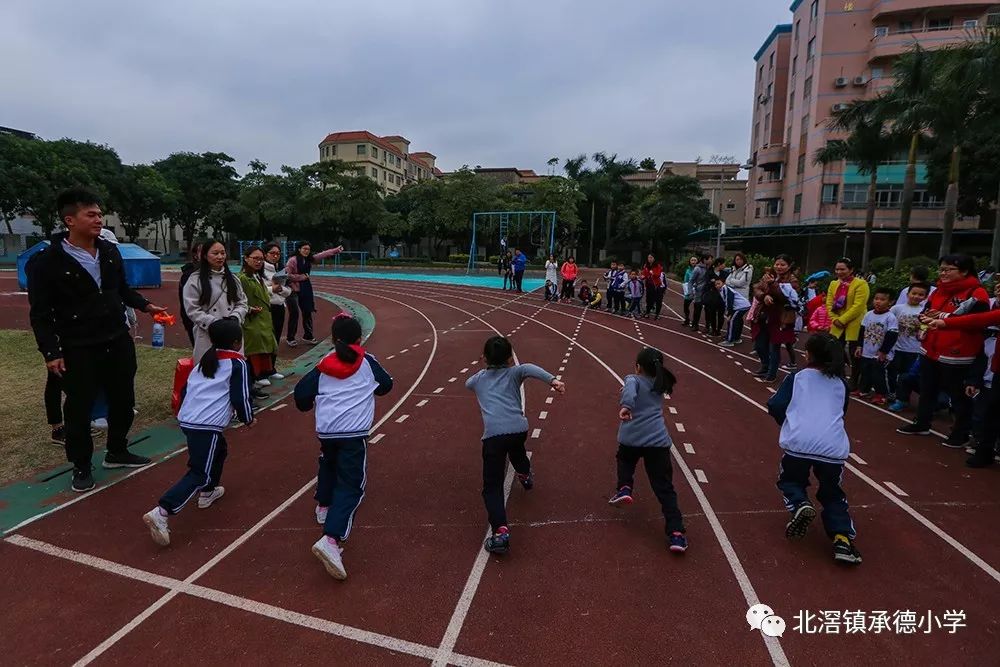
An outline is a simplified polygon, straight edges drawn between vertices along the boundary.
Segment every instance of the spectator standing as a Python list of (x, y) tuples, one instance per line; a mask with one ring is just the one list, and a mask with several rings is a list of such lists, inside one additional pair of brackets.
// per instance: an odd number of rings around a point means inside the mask
[[(265, 284), (268, 288), (269, 298), (269, 307), (271, 315), (273, 335), (277, 345), (280, 341), (285, 319), (286, 307), (285, 303), (287, 298), (291, 293), (291, 289), (286, 284), (286, 275), (283, 271), (279, 273), (276, 268), (280, 265), (281, 255), (281, 247), (276, 243), (270, 243), (264, 247), (265, 256), (263, 274)], [(275, 371), (269, 379), (284, 379), (284, 375)], [(276, 349), (272, 361), (272, 367), (276, 369)]]
[(826, 299), (826, 308), (832, 320), (830, 333), (847, 345), (847, 355), (852, 367), (850, 386), (855, 389), (859, 380), (860, 366), (856, 359), (862, 320), (868, 309), (870, 286), (867, 281), (855, 275), (852, 261), (845, 257), (838, 260), (835, 265), (835, 273), (837, 280), (831, 282), (828, 288)]
[(316, 311), (314, 296), (310, 276), (313, 261), (325, 259), (343, 251), (343, 245), (311, 255), (311, 243), (304, 241), (297, 244), (296, 254), (288, 259), (285, 268), (288, 283), (292, 290), (286, 301), (289, 316), (288, 321), (287, 342), (290, 348), (297, 345), (297, 332), (300, 313), (302, 318), (304, 341), (309, 344), (314, 345), (318, 343), (313, 334), (313, 323), (312, 314)]
[(243, 337), (244, 355), (250, 365), (250, 372), (255, 388), (271, 385), (269, 378), (276, 373), (274, 362), (277, 348), (270, 308), (270, 297), (272, 293), (264, 279), (263, 271), (264, 253), (259, 247), (251, 246), (244, 251), (242, 269), (238, 277), (247, 299), (248, 312), (243, 324)]
[(200, 242), (192, 244), (189, 250), (189, 261), (181, 267), (181, 273), (178, 285), (178, 300), (180, 313), (182, 324), (187, 334), (191, 345), (194, 346), (194, 335), (193, 324), (186, 312), (183, 305), (183, 291), (189, 277), (197, 270), (200, 260), (202, 245)]
[(569, 257), (562, 265), (560, 272), (563, 279), (562, 286), (562, 299), (572, 302), (575, 292), (574, 284), (578, 274), (578, 268), (573, 257)]
[(247, 298), (239, 282), (231, 272), (226, 262), (227, 254), (225, 246), (219, 241), (211, 240), (204, 243), (198, 271), (190, 277), (184, 291), (184, 302), (185, 310), (195, 326), (195, 337), (193, 358), (198, 361), (211, 346), (208, 330), (213, 321), (226, 318), (236, 318), (242, 325), (248, 314)]
[(753, 266), (748, 263), (744, 254), (738, 251), (733, 258), (733, 267), (726, 278), (726, 286), (741, 294), (745, 299), (749, 300), (754, 271)]
[(519, 293), (523, 292), (522, 286), (523, 278), (527, 263), (527, 257), (522, 253), (520, 249), (515, 248), (513, 257), (511, 261), (511, 268), (513, 273), (512, 284), (512, 289)]

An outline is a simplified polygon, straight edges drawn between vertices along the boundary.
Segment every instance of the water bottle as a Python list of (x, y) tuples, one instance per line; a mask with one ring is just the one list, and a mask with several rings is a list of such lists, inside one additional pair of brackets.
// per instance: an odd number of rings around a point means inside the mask
[(154, 322), (152, 331), (151, 344), (153, 349), (163, 349), (165, 336), (165, 328), (163, 324), (158, 322)]

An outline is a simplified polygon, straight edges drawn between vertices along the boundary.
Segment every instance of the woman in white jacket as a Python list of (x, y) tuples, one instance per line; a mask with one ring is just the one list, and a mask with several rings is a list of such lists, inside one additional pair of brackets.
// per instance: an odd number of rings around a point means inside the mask
[(747, 261), (743, 253), (738, 252), (734, 255), (733, 262), (733, 267), (726, 279), (726, 285), (746, 298), (750, 301), (750, 290), (753, 280), (754, 269)]
[(242, 326), (248, 314), (248, 301), (240, 283), (231, 272), (226, 262), (227, 257), (225, 245), (217, 241), (209, 241), (204, 244), (198, 269), (190, 278), (185, 285), (183, 293), (183, 302), (186, 313), (194, 325), (194, 359), (196, 364), (212, 345), (208, 333), (208, 328), (214, 321), (225, 318), (236, 318)]
[[(286, 308), (285, 301), (292, 291), (284, 279), (283, 274), (275, 281), (275, 275), (281, 259), (281, 247), (276, 243), (269, 243), (264, 247), (265, 259), (263, 266), (263, 276), (270, 293), (270, 308), (274, 333), (276, 342), (280, 343), (281, 335), (285, 319)], [(284, 375), (277, 372), (270, 376), (271, 379), (283, 379)], [(273, 362), (272, 368), (276, 368)]]
[(554, 255), (550, 254), (545, 264), (545, 279), (555, 285), (558, 284), (558, 263), (555, 259)]

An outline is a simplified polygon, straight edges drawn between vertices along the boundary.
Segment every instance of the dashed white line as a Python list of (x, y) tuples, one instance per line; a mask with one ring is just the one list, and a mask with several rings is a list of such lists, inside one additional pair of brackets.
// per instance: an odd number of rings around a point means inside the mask
[(395, 358), (396, 355), (394, 354), (392, 355), (388, 355), (390, 356), (386, 357), (387, 360), (391, 360), (391, 359)]
[(852, 459), (856, 462), (861, 465), (868, 465), (867, 462), (856, 454), (852, 452), (849, 455), (851, 459)]
[(738, 361), (734, 361), (735, 365), (742, 367), (744, 365), (740, 362)]
[(667, 408), (670, 414), (677, 414), (678, 412), (676, 408), (671, 406)]
[(274, 407), (270, 408), (271, 411), (276, 411), (285, 408), (289, 404), (285, 403), (281, 403)]
[(685, 427), (683, 423), (679, 422), (675, 424), (677, 431), (682, 433), (686, 431)]
[(694, 469), (695, 476), (698, 481), (703, 484), (707, 484), (708, 480), (706, 475), (704, 471), (700, 469)]
[(424, 399), (417, 403), (417, 407), (421, 407), (425, 406), (428, 402), (428, 399)]
[(559, 380), (563, 379), (562, 378), (562, 375), (556, 375), (556, 379)]
[(547, 417), (547, 411), (541, 411), (538, 418), (541, 420), (545, 420)]
[(409, 414), (403, 414), (394, 421), (397, 423), (401, 423), (405, 421), (409, 418)]
[(683, 443), (684, 448), (686, 453), (691, 454), (695, 454), (695, 450), (692, 443)]
[(884, 481), (885, 486), (901, 497), (908, 497), (908, 494), (896, 485), (888, 481)]
[(406, 348), (405, 348), (401, 350), (400, 350), (399, 354), (404, 354), (408, 352), (410, 350)]
[(464, 374), (464, 373), (468, 372), (469, 368), (467, 367), (460, 369), (460, 373)]
[(369, 444), (374, 444), (378, 442), (384, 438), (386, 434), (382, 433), (379, 433), (374, 436), (372, 436), (369, 440)]
[(448, 382), (451, 383), (455, 382), (457, 379), (457, 377), (452, 377), (450, 378), (449, 378)]
[(549, 396), (551, 397), (547, 397), (545, 401), (547, 405), (548, 404), (551, 404), (553, 401), (553, 397)]
[(416, 343), (412, 345), (411, 348), (416, 348), (420, 346), (420, 343)]
[(771, 393), (773, 394), (777, 392), (776, 391), (775, 389), (771, 387), (767, 387), (766, 389)]
[(532, 430), (531, 438), (539, 438), (541, 433), (541, 429), (540, 428), (536, 428)]
[(558, 370), (560, 371), (564, 371), (565, 370), (565, 366), (560, 366)]
[(435, 394), (439, 394), (443, 391), (444, 387), (438, 387), (432, 392)]

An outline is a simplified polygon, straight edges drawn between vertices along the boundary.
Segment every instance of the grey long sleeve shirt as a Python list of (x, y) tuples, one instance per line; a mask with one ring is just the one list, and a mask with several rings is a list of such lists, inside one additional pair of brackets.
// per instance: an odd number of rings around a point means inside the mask
[(474, 392), (480, 407), (484, 426), (483, 439), (499, 435), (527, 432), (529, 425), (522, 408), (520, 390), (522, 382), (527, 378), (534, 378), (549, 384), (555, 377), (535, 364), (521, 364), (508, 367), (497, 368), (493, 367), (483, 369), (466, 380), (466, 388)]

